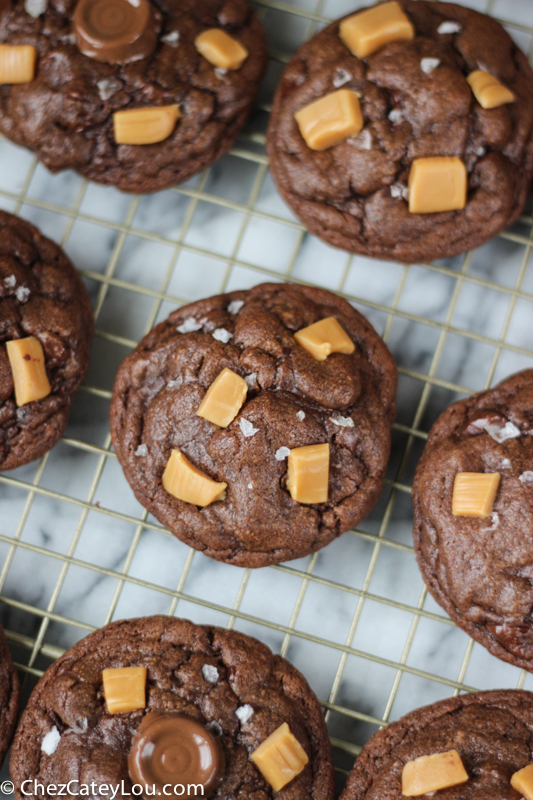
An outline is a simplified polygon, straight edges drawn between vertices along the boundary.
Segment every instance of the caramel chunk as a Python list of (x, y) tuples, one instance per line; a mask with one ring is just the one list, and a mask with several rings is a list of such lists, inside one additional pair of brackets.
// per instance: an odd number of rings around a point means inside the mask
[(500, 473), (458, 473), (455, 478), (452, 505), (452, 512), (454, 516), (480, 517), (485, 518), (491, 515), (500, 480)]
[(284, 723), (272, 733), (272, 734), (257, 747), (250, 757), (274, 791), (279, 791), (301, 772), (309, 761), (308, 756), (298, 741), (291, 732), (288, 724)]
[(511, 785), (516, 791), (520, 793), (525, 800), (533, 800), (533, 764), (530, 764), (513, 774), (511, 778)]
[(173, 449), (162, 476), (162, 483), (165, 490), (178, 499), (197, 506), (204, 507), (215, 501), (225, 499), (225, 491), (228, 485), (224, 482), (218, 483), (195, 467), (179, 450)]
[(204, 31), (195, 39), (194, 43), (197, 50), (207, 61), (216, 67), (228, 70), (238, 70), (247, 58), (249, 54), (248, 50), (238, 41), (221, 29), (214, 28)]
[(307, 145), (310, 149), (321, 151), (329, 148), (352, 136), (356, 135), (362, 130), (364, 122), (358, 96), (353, 91), (346, 89), (339, 90), (324, 96), (299, 110), (294, 115), (301, 134)]
[(495, 77), (489, 73), (483, 70), (476, 70), (468, 75), (466, 79), (471, 88), (474, 95), (481, 106), (485, 109), (491, 109), (506, 104), (516, 102), (516, 95), (504, 85)]
[(465, 164), (457, 157), (430, 157), (414, 159), (411, 167), (408, 184), (409, 194), (409, 212), (415, 214), (435, 213), (465, 208), (467, 196), (467, 174)]
[(118, 668), (104, 669), (102, 673), (104, 692), (107, 709), (110, 714), (125, 713), (146, 707), (146, 667), (128, 667), (126, 668)]
[(225, 368), (212, 383), (206, 393), (197, 411), (197, 415), (225, 429), (235, 418), (246, 399), (248, 387), (244, 379), (228, 368)]
[(383, 3), (353, 15), (342, 21), (339, 27), (339, 34), (341, 39), (355, 56), (361, 59), (369, 56), (390, 42), (402, 40), (412, 40), (415, 35), (414, 27), (398, 3), (394, 1)]
[(33, 336), (25, 338), (6, 342), (6, 349), (13, 376), (16, 405), (20, 407), (28, 403), (47, 397), (51, 392), (51, 387), (46, 373), (44, 352), (40, 341)]
[(167, 106), (153, 107), (146, 107), (138, 109), (127, 109), (113, 113), (114, 135), (116, 143), (121, 144), (138, 145), (158, 143), (169, 137), (173, 131), (177, 121), (181, 115), (177, 104)]
[(408, 762), (404, 766), (402, 774), (402, 794), (406, 796), (417, 796), (467, 782), (469, 778), (457, 751), (453, 749), (447, 752), (427, 756), (423, 756)]
[(329, 443), (293, 448), (288, 455), (288, 467), (286, 484), (293, 500), (302, 504), (314, 504), (327, 502), (328, 496), (329, 470)]
[(8, 45), (2, 44), (0, 47), (0, 84), (22, 84), (32, 82), (35, 75), (35, 71), (37, 52), (35, 47), (31, 45)]
[(338, 322), (334, 317), (328, 317), (296, 332), (294, 336), (299, 345), (309, 352), (315, 360), (324, 361), (332, 353), (337, 352), (349, 354), (353, 353), (355, 349), (355, 345)]

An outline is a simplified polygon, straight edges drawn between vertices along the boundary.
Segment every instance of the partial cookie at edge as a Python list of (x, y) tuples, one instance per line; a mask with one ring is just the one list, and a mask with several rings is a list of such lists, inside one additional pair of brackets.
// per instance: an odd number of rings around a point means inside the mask
[[(410, 262), (453, 256), (484, 243), (508, 226), (520, 213), (525, 203), (533, 171), (533, 73), (526, 58), (497, 21), (477, 12), (454, 4), (399, 1), (419, 33), (413, 41), (392, 42), (363, 61), (353, 56), (338, 36), (339, 20), (331, 24), (299, 49), (286, 69), (277, 90), (271, 115), (267, 145), (271, 169), (281, 194), (309, 230), (334, 246), (375, 257)], [(469, 198), (465, 211), (410, 215), (404, 198), (412, 159), (430, 156), (460, 156), (469, 170)], [(366, 126), (360, 135), (323, 152), (313, 152), (304, 144), (292, 115), (303, 106), (341, 86), (359, 93)], [(497, 75), (517, 96), (516, 103), (484, 111), (474, 98), (465, 76), (481, 66)], [(456, 21), (463, 30), (452, 34), (438, 34), (438, 28), (446, 21)], [(427, 73), (422, 68), (422, 59), (434, 59), (440, 63)]]
[[(533, 607), (533, 595), (529, 578), (533, 543), (533, 370), (526, 370), (508, 378), (493, 388), (453, 404), (439, 418), (432, 428), (413, 483), (414, 541), (419, 567), (432, 595), (459, 626), (497, 657), (533, 672), (533, 628), (530, 615)], [(501, 479), (490, 518), (452, 516), (452, 502), (455, 477), (458, 472), (501, 474)], [(506, 439), (498, 443), (493, 436)]]

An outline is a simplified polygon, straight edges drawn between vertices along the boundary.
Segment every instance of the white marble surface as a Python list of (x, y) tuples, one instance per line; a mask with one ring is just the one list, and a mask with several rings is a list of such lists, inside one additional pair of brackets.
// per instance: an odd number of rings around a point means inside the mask
[[(495, 659), (475, 643), (470, 654), (468, 637), (449, 623), (440, 608), (426, 596), (411, 547), (411, 509), (408, 491), (385, 488), (379, 504), (357, 533), (346, 534), (315, 557), (252, 572), (214, 562), (182, 545), (144, 516), (108, 446), (108, 395), (117, 367), (135, 340), (179, 303), (227, 290), (292, 277), (344, 292), (385, 337), (401, 369), (397, 427), (388, 478), (408, 487), (424, 441), (416, 436), (409, 452), (405, 426), (427, 431), (439, 412), (463, 391), (478, 390), (532, 363), (533, 260), (525, 243), (532, 233), (528, 218), (514, 226), (515, 240), (501, 237), (471, 254), (431, 267), (372, 261), (331, 249), (299, 229), (261, 165), (266, 114), (258, 110), (237, 148), (259, 156), (258, 162), (231, 155), (182, 188), (139, 199), (83, 181), (73, 173), (51, 176), (28, 152), (0, 141), (0, 206), (38, 224), (47, 235), (61, 243), (85, 275), (91, 296), (99, 310), (92, 362), (85, 389), (78, 394), (65, 440), (44, 460), (0, 478), (1, 617), (13, 637), (13, 651), (20, 662), (42, 670), (51, 660), (16, 642), (16, 636), (41, 637), (45, 647), (65, 648), (110, 619), (168, 611), (201, 622), (232, 624), (284, 652), (305, 673), (320, 699), (347, 710), (328, 713), (331, 736), (351, 746), (363, 744), (383, 717), (392, 720), (419, 705), (450, 695), (459, 679), (469, 688), (516, 687), (524, 678), (520, 671)], [(289, 54), (311, 31), (306, 18), (262, 9), (273, 50)], [(496, 2), (492, 5), (497, 15), (533, 26), (530, 1)], [(350, 0), (323, 0), (322, 13), (334, 16), (367, 3)], [(260, 100), (267, 103), (281, 66), (272, 63)], [(533, 37), (521, 28), (508, 28), (525, 49), (530, 49)], [(317, 10), (317, 0), (289, 0), (288, 4), (305, 11)], [(336, 763), (349, 769), (354, 756), (336, 747)], [(486, 0), (472, 0), (466, 4), (485, 11)], [(113, 275), (107, 291), (97, 276)], [(413, 612), (419, 603), (428, 615), (417, 618)], [(385, 542), (377, 549), (374, 537), (381, 532)], [(28, 487), (36, 480), (39, 491), (31, 496)], [(53, 614), (49, 624), (40, 625), (46, 612)], [(524, 686), (533, 689), (533, 676), (526, 676)], [(431, 375), (428, 393), (424, 395), (425, 377)], [(295, 633), (286, 640), (286, 627)]]

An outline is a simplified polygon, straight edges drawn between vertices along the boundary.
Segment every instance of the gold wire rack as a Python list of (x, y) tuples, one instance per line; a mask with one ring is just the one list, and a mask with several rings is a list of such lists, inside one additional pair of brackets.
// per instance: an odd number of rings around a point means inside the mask
[[(270, 70), (252, 121), (229, 155), (192, 182), (152, 197), (128, 196), (90, 184), (70, 172), (53, 178), (26, 152), (0, 140), (0, 205), (35, 222), (66, 249), (81, 270), (93, 298), (97, 327), (91, 370), (76, 399), (67, 434), (57, 448), (35, 464), (0, 476), (0, 584), (2, 616), (27, 692), (49, 664), (76, 640), (113, 619), (157, 611), (241, 629), (262, 639), (301, 668), (320, 698), (328, 721), (340, 784), (370, 733), (418, 705), (475, 688), (533, 687), (531, 675), (496, 660), (456, 628), (427, 594), (417, 570), (411, 542), (410, 481), (434, 417), (455, 399), (486, 387), (521, 367), (532, 366), (533, 273), (531, 216), (525, 215), (491, 244), (453, 260), (411, 266), (372, 261), (325, 247), (307, 234), (278, 198), (270, 181), (264, 146), (272, 89), (292, 51), (330, 19), (368, 3), (351, 0), (256, 0), (255, 6), (270, 35)], [(253, 285), (268, 279), (320, 284), (340, 293), (367, 315), (388, 343), (400, 366), (399, 415), (393, 431), (393, 454), (384, 492), (374, 512), (355, 530), (312, 557), (254, 572), (212, 562), (174, 539), (132, 499), (111, 448), (107, 418), (112, 379), (119, 363), (140, 337), (173, 308), (202, 296)], [(464, 3), (497, 17), (533, 58), (533, 9), (528, 0), (472, 0)], [(149, 558), (164, 551), (159, 572)], [(218, 237), (221, 226), (232, 241)], [(270, 247), (256, 247), (266, 237)]]

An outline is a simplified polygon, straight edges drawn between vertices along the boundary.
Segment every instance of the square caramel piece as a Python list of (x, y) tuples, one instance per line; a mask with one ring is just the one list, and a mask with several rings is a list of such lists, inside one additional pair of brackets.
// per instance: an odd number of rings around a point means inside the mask
[(31, 45), (14, 45), (0, 44), (0, 84), (25, 84), (33, 81), (35, 76), (35, 71), (37, 56), (37, 51), (35, 47)]
[(468, 473), (464, 472), (456, 474), (454, 485), (452, 504), (452, 512), (454, 516), (462, 516), (488, 518), (492, 512), (501, 477), (500, 473)]
[(102, 675), (107, 710), (111, 714), (126, 713), (146, 707), (146, 678), (147, 670), (143, 667), (128, 667), (126, 668), (112, 668), (103, 670)]
[(178, 450), (173, 449), (162, 476), (163, 488), (170, 494), (180, 500), (197, 506), (204, 507), (215, 501), (224, 499), (227, 484), (223, 482), (217, 482), (204, 473), (195, 466)]
[(248, 388), (245, 380), (230, 369), (224, 368), (210, 386), (207, 391), (197, 411), (197, 415), (221, 427), (226, 428), (238, 414), (246, 399)]
[(414, 27), (399, 4), (394, 1), (380, 4), (350, 16), (341, 22), (339, 28), (339, 36), (353, 54), (358, 58), (364, 59), (390, 42), (413, 39), (415, 35)]
[(309, 761), (308, 756), (298, 741), (291, 732), (288, 724), (284, 723), (276, 730), (251, 754), (250, 758), (258, 768), (266, 780), (276, 792), (280, 790), (302, 771)]
[(467, 174), (465, 164), (457, 157), (432, 157), (415, 159), (412, 164), (408, 181), (409, 197), (409, 211), (413, 214), (421, 214), (436, 213), (462, 209), (466, 206), (467, 194)]
[(218, 68), (228, 70), (238, 70), (247, 58), (249, 54), (248, 50), (238, 41), (221, 29), (214, 28), (205, 31), (195, 38), (194, 44), (197, 50), (209, 63)]
[(327, 317), (298, 331), (293, 335), (298, 344), (310, 353), (315, 360), (322, 361), (326, 360), (331, 353), (337, 352), (349, 354), (353, 353), (355, 349), (354, 343), (346, 333), (338, 321), (333, 317)]
[(323, 151), (343, 141), (352, 136), (359, 134), (363, 127), (364, 122), (359, 100), (356, 93), (348, 89), (339, 89), (313, 102), (296, 112), (294, 116), (302, 136), (308, 147), (313, 150)]
[(115, 112), (113, 118), (114, 139), (117, 144), (140, 145), (159, 143), (171, 135), (181, 114), (177, 104), (159, 107), (153, 106), (135, 109), (127, 109)]
[(467, 782), (469, 778), (458, 752), (453, 749), (447, 752), (435, 754), (428, 756), (423, 756), (408, 762), (404, 766), (402, 773), (402, 794), (408, 797), (415, 797)]
[(533, 800), (533, 764), (530, 764), (513, 774), (511, 778), (511, 786), (526, 800)]
[(330, 450), (329, 443), (301, 447), (290, 450), (288, 457), (288, 464), (286, 486), (291, 495), (292, 499), (301, 504), (317, 504), (327, 502), (329, 485), (329, 466)]
[(44, 352), (40, 341), (34, 337), (28, 337), (6, 342), (6, 349), (12, 372), (15, 392), (15, 404), (20, 407), (28, 403), (45, 398), (51, 393), (51, 387), (46, 373)]
[(479, 103), (484, 109), (491, 109), (506, 104), (513, 103), (517, 100), (515, 94), (491, 74), (483, 70), (476, 70), (470, 73), (466, 79), (472, 90), (472, 92)]

